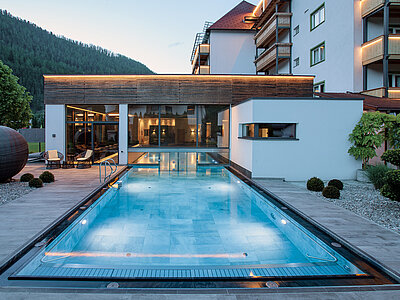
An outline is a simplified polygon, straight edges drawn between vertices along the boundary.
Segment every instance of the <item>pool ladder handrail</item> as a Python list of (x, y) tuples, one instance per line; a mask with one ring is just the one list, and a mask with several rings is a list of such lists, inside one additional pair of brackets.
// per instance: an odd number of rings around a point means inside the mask
[[(100, 183), (106, 182), (117, 170), (117, 166), (114, 160), (114, 159), (111, 158), (107, 160), (101, 162), (99, 166), (99, 177)], [(102, 177), (102, 172), (101, 170), (103, 166), (104, 168), (104, 180)], [(111, 171), (108, 175), (107, 173), (107, 169), (108, 167)]]

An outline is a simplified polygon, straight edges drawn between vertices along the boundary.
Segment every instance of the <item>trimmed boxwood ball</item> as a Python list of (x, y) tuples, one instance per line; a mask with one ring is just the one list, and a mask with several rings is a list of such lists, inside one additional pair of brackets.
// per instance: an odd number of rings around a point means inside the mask
[(55, 181), (55, 179), (54, 175), (50, 172), (48, 171), (46, 171), (42, 173), (39, 177), (44, 183), (50, 183)]
[(43, 187), (43, 181), (39, 178), (33, 178), (33, 179), (29, 181), (29, 185), (30, 187), (39, 188)]
[(316, 177), (313, 177), (307, 181), (307, 189), (311, 191), (321, 192), (324, 188), (324, 184), (322, 180)]
[(343, 185), (342, 181), (341, 181), (337, 179), (332, 179), (334, 180), (330, 180), (328, 184), (328, 186), (333, 186), (340, 190), (343, 190), (344, 185)]
[(20, 181), (23, 182), (27, 182), (31, 181), (34, 177), (34, 175), (30, 173), (26, 173), (24, 174), (20, 177)]
[(337, 187), (333, 186), (328, 186), (323, 189), (322, 194), (325, 198), (335, 199), (339, 199), (340, 197), (340, 191)]

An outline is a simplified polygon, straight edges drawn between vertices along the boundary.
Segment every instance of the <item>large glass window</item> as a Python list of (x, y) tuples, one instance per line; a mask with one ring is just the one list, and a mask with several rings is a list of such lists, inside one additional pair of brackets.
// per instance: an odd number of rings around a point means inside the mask
[(159, 105), (129, 105), (128, 122), (128, 130), (129, 134), (128, 141), (130, 147), (157, 147), (159, 144), (158, 138), (159, 136)]
[(198, 126), (199, 138), (198, 143), (200, 147), (229, 147), (229, 109), (225, 106), (198, 106)]
[(195, 147), (197, 135), (196, 134), (196, 110), (194, 105), (163, 105), (160, 109), (161, 113), (160, 117), (161, 121), (160, 132), (160, 146), (176, 146), (183, 147), (181, 146)]
[(256, 123), (254, 124), (241, 124), (240, 129), (241, 131), (240, 136), (241, 138), (258, 139), (266, 139), (270, 138), (275, 139), (296, 139), (296, 124), (292, 123)]
[(66, 159), (72, 161), (80, 154), (87, 150), (93, 150), (93, 156), (92, 158), (95, 164), (112, 157), (118, 163), (118, 131), (119, 109), (119, 105), (66, 105), (66, 112), (67, 126), (66, 133), (67, 143), (66, 152)]
[(150, 105), (129, 105), (129, 147), (206, 147), (225, 148), (229, 147), (229, 106), (211, 105)]

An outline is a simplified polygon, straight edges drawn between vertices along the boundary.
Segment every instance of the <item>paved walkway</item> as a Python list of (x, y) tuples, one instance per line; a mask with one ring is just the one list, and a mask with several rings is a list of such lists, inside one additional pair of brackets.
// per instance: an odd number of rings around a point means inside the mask
[(371, 221), (357, 215), (352, 212), (327, 201), (325, 201), (309, 193), (306, 188), (302, 188), (290, 183), (284, 182), (280, 180), (254, 180), (259, 184), (273, 193), (297, 209), (323, 226), (382, 263), (395, 272), (400, 276), (400, 235), (381, 226)]
[[(60, 169), (50, 170), (55, 176), (55, 183), (47, 184), (44, 188), (37, 189), (15, 200), (0, 206), (0, 264), (13, 254), (38, 233), (43, 230), (64, 213), (85, 197), (99, 185), (98, 168), (96, 165), (88, 169)], [(14, 178), (18, 178), (24, 173), (31, 173), (37, 177), (45, 170), (44, 164), (29, 164)]]

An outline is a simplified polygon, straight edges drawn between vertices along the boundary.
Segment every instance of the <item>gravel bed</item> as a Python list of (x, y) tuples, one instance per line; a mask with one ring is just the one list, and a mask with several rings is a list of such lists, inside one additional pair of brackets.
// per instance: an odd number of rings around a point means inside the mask
[(341, 192), (340, 199), (329, 199), (322, 196), (322, 193), (308, 191), (320, 198), (351, 211), (357, 214), (397, 233), (400, 233), (400, 202), (394, 201), (384, 197), (376, 190), (372, 184), (353, 181), (344, 181), (344, 188)]
[(0, 183), (0, 206), (4, 204), (12, 201), (36, 189), (34, 188), (30, 188), (27, 183), (15, 181), (16, 182), (4, 183)]

